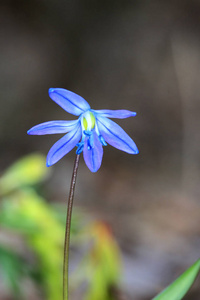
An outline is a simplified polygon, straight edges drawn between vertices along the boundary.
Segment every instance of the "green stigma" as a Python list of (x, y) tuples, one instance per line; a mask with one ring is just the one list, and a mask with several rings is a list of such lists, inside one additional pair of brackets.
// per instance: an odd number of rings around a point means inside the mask
[(89, 131), (93, 129), (94, 129), (95, 125), (95, 118), (92, 112), (87, 112), (83, 118), (83, 124), (84, 130), (89, 130)]

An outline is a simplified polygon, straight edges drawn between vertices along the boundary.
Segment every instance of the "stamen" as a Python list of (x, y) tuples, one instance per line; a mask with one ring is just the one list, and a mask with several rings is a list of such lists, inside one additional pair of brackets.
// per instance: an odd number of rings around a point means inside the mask
[(92, 150), (90, 149), (94, 148), (94, 138), (93, 134), (89, 136), (87, 142), (88, 146), (88, 150)]
[(87, 142), (88, 146), (88, 150), (91, 150), (92, 149), (89, 138)]
[(91, 136), (92, 132), (88, 130), (84, 130), (84, 134), (88, 136)]
[(78, 147), (76, 151), (76, 152), (77, 156), (79, 153), (80, 155), (83, 150), (84, 146), (84, 142), (81, 142), (76, 145)]
[(94, 147), (94, 135), (92, 134), (89, 138), (90, 144), (93, 149)]
[(107, 144), (105, 140), (102, 135), (97, 136), (99, 137), (99, 139), (103, 146), (107, 146)]

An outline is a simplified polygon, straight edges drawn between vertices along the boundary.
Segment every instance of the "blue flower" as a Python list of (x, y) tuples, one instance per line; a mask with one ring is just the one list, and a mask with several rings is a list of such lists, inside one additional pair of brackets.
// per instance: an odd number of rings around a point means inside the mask
[(93, 110), (84, 98), (70, 91), (60, 88), (49, 88), (49, 97), (68, 112), (79, 117), (77, 120), (69, 121), (53, 121), (42, 123), (31, 128), (27, 133), (30, 135), (41, 135), (50, 134), (67, 133), (52, 146), (47, 156), (47, 166), (53, 165), (76, 146), (77, 146), (76, 154), (83, 152), (85, 163), (92, 172), (96, 172), (100, 168), (103, 155), (103, 146), (107, 146), (107, 143), (116, 148), (131, 154), (137, 154), (138, 150), (136, 145), (133, 141), (120, 126), (108, 118), (117, 118), (121, 119), (137, 115), (135, 114), (137, 113), (126, 110)]

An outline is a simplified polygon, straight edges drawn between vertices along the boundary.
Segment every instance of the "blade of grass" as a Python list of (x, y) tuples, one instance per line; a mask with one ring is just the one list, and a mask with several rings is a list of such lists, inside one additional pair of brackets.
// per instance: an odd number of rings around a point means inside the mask
[(180, 276), (170, 285), (158, 295), (151, 300), (181, 300), (185, 295), (191, 287), (200, 271), (200, 259), (199, 259), (190, 267)]

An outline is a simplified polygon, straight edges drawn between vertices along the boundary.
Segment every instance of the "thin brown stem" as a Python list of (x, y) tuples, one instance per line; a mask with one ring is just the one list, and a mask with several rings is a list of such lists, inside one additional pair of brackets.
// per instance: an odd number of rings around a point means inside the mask
[(69, 280), (68, 276), (69, 270), (69, 253), (70, 235), (71, 221), (73, 202), (74, 194), (76, 181), (78, 168), (80, 155), (76, 155), (76, 159), (75, 159), (73, 171), (72, 176), (68, 201), (67, 213), (66, 226), (65, 232), (64, 251), (63, 271), (63, 300), (68, 300), (69, 288)]

